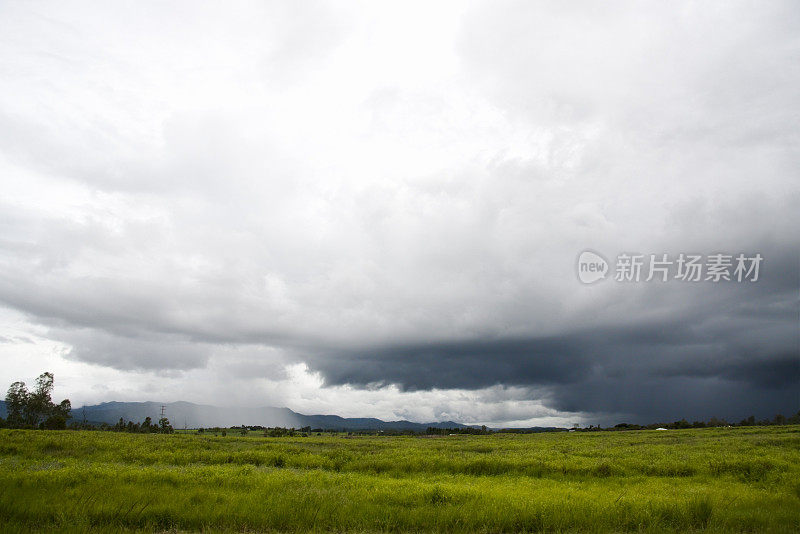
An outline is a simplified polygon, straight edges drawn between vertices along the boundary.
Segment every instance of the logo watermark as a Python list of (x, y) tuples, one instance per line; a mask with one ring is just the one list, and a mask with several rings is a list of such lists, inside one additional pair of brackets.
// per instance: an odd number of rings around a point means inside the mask
[(608, 262), (599, 254), (590, 250), (585, 250), (578, 257), (577, 272), (580, 281), (585, 284), (590, 284), (605, 278), (609, 268)]
[[(747, 282), (758, 282), (763, 257), (758, 253), (749, 256), (743, 253), (733, 254), (718, 253), (707, 255), (681, 253), (674, 257), (666, 253), (658, 254), (646, 254), (622, 253), (617, 256), (613, 269), (613, 279), (617, 282), (667, 282), (671, 281), (688, 282), (719, 282), (724, 281)], [(577, 277), (583, 284), (591, 284), (607, 278), (611, 269), (608, 261), (600, 254), (591, 250), (585, 250), (578, 255), (577, 264)]]

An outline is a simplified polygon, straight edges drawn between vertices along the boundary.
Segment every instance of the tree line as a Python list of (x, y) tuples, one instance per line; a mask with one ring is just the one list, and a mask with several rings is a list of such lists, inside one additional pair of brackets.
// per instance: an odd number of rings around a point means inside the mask
[(80, 423), (74, 421), (68, 425), (68, 420), (72, 418), (70, 401), (66, 398), (56, 405), (52, 400), (52, 394), (54, 383), (54, 375), (49, 372), (44, 372), (36, 380), (35, 388), (30, 392), (25, 383), (21, 381), (12, 383), (5, 398), (7, 413), (7, 419), (0, 418), (0, 427), (30, 429), (63, 430), (67, 428), (77, 430), (102, 430), (122, 432), (151, 433), (171, 433), (175, 431), (166, 417), (160, 419), (155, 425), (149, 416), (141, 423), (125, 422), (121, 417), (117, 424), (111, 426), (106, 423), (96, 426), (85, 421)]
[(631, 430), (660, 428), (675, 429), (703, 428), (714, 427), (734, 427), (783, 425), (792, 424), (800, 424), (800, 410), (797, 413), (788, 417), (781, 414), (777, 414), (771, 419), (763, 419), (759, 420), (752, 415), (738, 422), (729, 422), (724, 419), (719, 419), (713, 416), (708, 422), (700, 421), (690, 422), (684, 419), (667, 423), (655, 423), (647, 425), (640, 425), (625, 423), (618, 424), (613, 427), (605, 430)]

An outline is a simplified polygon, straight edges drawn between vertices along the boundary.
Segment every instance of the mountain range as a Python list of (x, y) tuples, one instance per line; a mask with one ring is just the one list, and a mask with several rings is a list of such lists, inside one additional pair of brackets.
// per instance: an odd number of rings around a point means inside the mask
[[(180, 401), (171, 403), (141, 402), (109, 402), (75, 408), (71, 411), (73, 421), (85, 421), (95, 424), (105, 423), (114, 424), (121, 418), (127, 421), (141, 422), (148, 416), (154, 423), (160, 419), (162, 404), (166, 416), (175, 428), (226, 427), (246, 425), (253, 426), (296, 428), (310, 427), (315, 429), (338, 430), (404, 430), (423, 431), (429, 427), (444, 428), (466, 428), (467, 426), (453, 421), (422, 423), (411, 422), (406, 420), (392, 421), (385, 421), (375, 418), (345, 418), (335, 415), (306, 415), (295, 412), (287, 408), (270, 407), (250, 408), (226, 408)], [(0, 417), (6, 418), (6, 403), (0, 400)]]

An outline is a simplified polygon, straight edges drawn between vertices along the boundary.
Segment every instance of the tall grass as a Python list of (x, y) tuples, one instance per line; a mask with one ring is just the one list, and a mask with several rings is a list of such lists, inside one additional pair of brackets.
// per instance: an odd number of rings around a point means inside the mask
[(0, 431), (0, 532), (49, 531), (304, 531), (557, 532), (580, 531), (709, 531), (799, 532), (800, 522), (800, 427), (785, 427), (687, 430), (663, 432), (576, 433), (440, 437), (357, 437), (327, 436), (303, 438), (223, 437), (184, 435), (138, 435), (92, 432)]

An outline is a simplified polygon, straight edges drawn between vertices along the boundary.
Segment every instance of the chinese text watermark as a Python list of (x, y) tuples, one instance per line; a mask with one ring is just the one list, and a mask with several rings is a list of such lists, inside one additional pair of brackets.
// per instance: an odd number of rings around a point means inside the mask
[(612, 276), (616, 282), (666, 282), (670, 281), (691, 282), (717, 282), (724, 281), (747, 282), (758, 282), (763, 257), (759, 253), (748, 255), (743, 253), (733, 254), (716, 253), (708, 255), (681, 253), (676, 256), (667, 254), (636, 254), (622, 253), (618, 255), (612, 270), (606, 258), (596, 252), (587, 249), (578, 256), (577, 271), (579, 280), (587, 285)]

